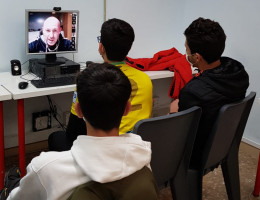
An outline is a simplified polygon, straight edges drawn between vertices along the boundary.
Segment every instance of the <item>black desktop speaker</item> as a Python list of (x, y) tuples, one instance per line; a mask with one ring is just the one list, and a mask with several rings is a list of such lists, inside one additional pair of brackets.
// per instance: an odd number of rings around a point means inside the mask
[(17, 75), (21, 75), (21, 64), (19, 60), (12, 60), (10, 61), (11, 63), (11, 69), (12, 75), (16, 76)]

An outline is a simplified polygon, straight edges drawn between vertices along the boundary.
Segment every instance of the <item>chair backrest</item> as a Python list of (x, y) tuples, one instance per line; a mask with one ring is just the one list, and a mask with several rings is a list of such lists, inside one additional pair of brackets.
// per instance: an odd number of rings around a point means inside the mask
[(206, 174), (209, 170), (206, 170), (212, 168), (212, 169), (222, 162), (227, 156), (232, 146), (236, 145), (235, 148), (239, 149), (239, 145), (241, 141), (242, 137), (247, 121), (249, 115), (256, 95), (256, 93), (252, 91), (249, 95), (240, 101), (229, 104), (224, 105), (220, 110), (216, 121), (204, 148), (202, 160), (202, 167), (205, 171)]
[(106, 183), (100, 183), (92, 181), (86, 183), (77, 187), (70, 196), (67, 200), (125, 200), (142, 200), (146, 199), (153, 200), (158, 200), (158, 190), (152, 173), (150, 169), (145, 167), (140, 170), (129, 176), (117, 181)]
[(179, 166), (186, 167), (184, 168), (188, 169), (189, 162), (196, 133), (201, 113), (201, 108), (196, 106), (191, 108), (177, 113), (141, 120), (137, 122), (134, 128), (133, 132), (141, 136), (143, 140), (151, 142), (152, 153), (151, 166), (154, 176), (158, 186), (160, 187), (162, 186), (176, 175)]

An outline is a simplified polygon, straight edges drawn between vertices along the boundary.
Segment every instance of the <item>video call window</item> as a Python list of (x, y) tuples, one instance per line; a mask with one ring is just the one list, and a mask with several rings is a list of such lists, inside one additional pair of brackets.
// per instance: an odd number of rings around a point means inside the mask
[(78, 18), (79, 14), (78, 11), (62, 11), (56, 12), (52, 11), (26, 10), (26, 21), (27, 25), (26, 32), (26, 52), (29, 54), (40, 54), (72, 52), (77, 52), (78, 36)]

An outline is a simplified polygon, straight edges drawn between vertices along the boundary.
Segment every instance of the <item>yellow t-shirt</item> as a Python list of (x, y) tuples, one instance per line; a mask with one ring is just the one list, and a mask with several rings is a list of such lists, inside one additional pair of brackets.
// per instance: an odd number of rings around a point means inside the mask
[[(131, 67), (124, 62), (119, 62), (121, 63), (112, 63), (113, 65), (118, 66), (123, 73), (127, 76), (130, 81), (132, 88), (132, 90), (130, 98), (131, 106), (131, 110), (128, 114), (127, 116), (123, 116), (121, 122), (119, 130), (119, 133), (122, 134), (129, 132), (133, 130), (134, 126), (139, 120), (149, 118), (151, 117), (152, 110), (152, 106), (153, 98), (152, 99), (153, 92), (153, 88), (152, 83), (148, 75), (147, 74), (132, 67)], [(75, 90), (74, 92), (72, 105), (71, 108), (71, 113), (75, 115), (76, 115), (75, 108), (75, 103), (78, 101), (77, 96), (77, 91)]]

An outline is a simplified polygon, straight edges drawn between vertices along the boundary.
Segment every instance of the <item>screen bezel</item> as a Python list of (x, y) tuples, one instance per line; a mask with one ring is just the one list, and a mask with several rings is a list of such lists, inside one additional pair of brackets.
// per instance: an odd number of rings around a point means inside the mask
[[(40, 55), (55, 54), (72, 53), (77, 53), (78, 51), (79, 32), (79, 10), (64, 10), (58, 11), (42, 9), (26, 9), (25, 12), (25, 43), (26, 54), (29, 55)], [(43, 12), (50, 13), (75, 13), (77, 14), (76, 21), (76, 27), (75, 50), (70, 51), (66, 51), (48, 52), (33, 52), (35, 53), (29, 52), (29, 14), (30, 12), (45, 13)]]

